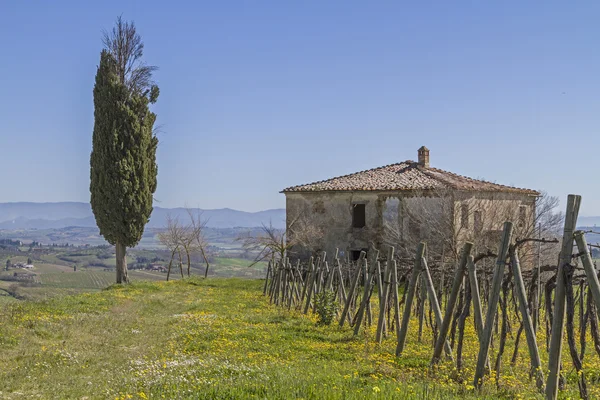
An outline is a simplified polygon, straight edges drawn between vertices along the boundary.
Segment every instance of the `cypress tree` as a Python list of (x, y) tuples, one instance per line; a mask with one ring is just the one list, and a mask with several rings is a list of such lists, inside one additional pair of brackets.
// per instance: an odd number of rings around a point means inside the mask
[[(93, 146), (91, 154), (91, 179), (90, 188), (92, 209), (101, 235), (116, 248), (116, 283), (128, 283), (126, 256), (126, 248), (135, 246), (140, 240), (153, 209), (152, 202), (157, 183), (156, 152), (158, 141), (152, 130), (157, 116), (149, 110), (149, 103), (154, 103), (158, 96), (158, 88), (154, 85), (144, 90), (118, 72), (122, 70), (110, 47), (101, 52), (100, 63), (97, 71), (94, 89), (94, 115)], [(133, 29), (133, 35), (143, 47), (132, 24), (122, 24), (119, 17), (117, 27)], [(133, 60), (142, 55), (140, 51)], [(132, 61), (126, 59), (121, 63)]]

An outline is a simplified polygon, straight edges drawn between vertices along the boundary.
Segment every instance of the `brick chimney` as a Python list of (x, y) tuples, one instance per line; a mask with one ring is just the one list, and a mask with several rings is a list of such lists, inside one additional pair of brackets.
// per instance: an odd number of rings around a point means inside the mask
[(430, 162), (429, 149), (424, 146), (422, 146), (422, 147), (418, 149), (418, 163), (419, 165), (427, 168), (430, 166)]

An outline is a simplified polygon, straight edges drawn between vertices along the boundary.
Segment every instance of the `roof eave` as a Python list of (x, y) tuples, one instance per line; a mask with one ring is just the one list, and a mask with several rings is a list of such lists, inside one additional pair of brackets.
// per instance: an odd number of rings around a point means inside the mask
[[(294, 193), (337, 193), (341, 192), (345, 193), (354, 192), (406, 192), (413, 191), (417, 192), (422, 191), (433, 191), (441, 189), (439, 188), (423, 188), (417, 189), (413, 188), (399, 189), (336, 189), (314, 190), (308, 190), (298, 189), (296, 190), (289, 188), (278, 192), (283, 194)], [(447, 188), (450, 190), (458, 192), (462, 191), (467, 192), (487, 192), (506, 193), (528, 195), (537, 197), (541, 196), (541, 193), (535, 190), (529, 189), (519, 189), (521, 188), (508, 189), (488, 190), (456, 188)]]

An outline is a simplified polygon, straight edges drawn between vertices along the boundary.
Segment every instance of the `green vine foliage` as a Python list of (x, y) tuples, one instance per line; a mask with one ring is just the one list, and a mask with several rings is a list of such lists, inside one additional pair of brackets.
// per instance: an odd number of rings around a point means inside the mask
[(317, 325), (330, 325), (334, 319), (339, 306), (334, 291), (326, 290), (317, 294), (316, 294), (315, 298), (317, 319)]

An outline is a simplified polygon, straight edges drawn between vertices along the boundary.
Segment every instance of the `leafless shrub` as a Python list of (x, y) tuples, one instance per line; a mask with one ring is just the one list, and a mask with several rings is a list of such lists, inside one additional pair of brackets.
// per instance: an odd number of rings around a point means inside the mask
[(271, 222), (268, 226), (263, 224), (261, 233), (257, 235), (253, 235), (248, 232), (240, 236), (238, 240), (242, 242), (244, 249), (257, 253), (257, 255), (251, 265), (269, 258), (282, 260), (287, 256), (294, 255), (298, 256), (305, 252), (309, 252), (314, 253), (319, 251), (319, 247), (323, 236), (323, 230), (312, 220), (303, 213), (288, 221), (287, 229), (276, 229)]

